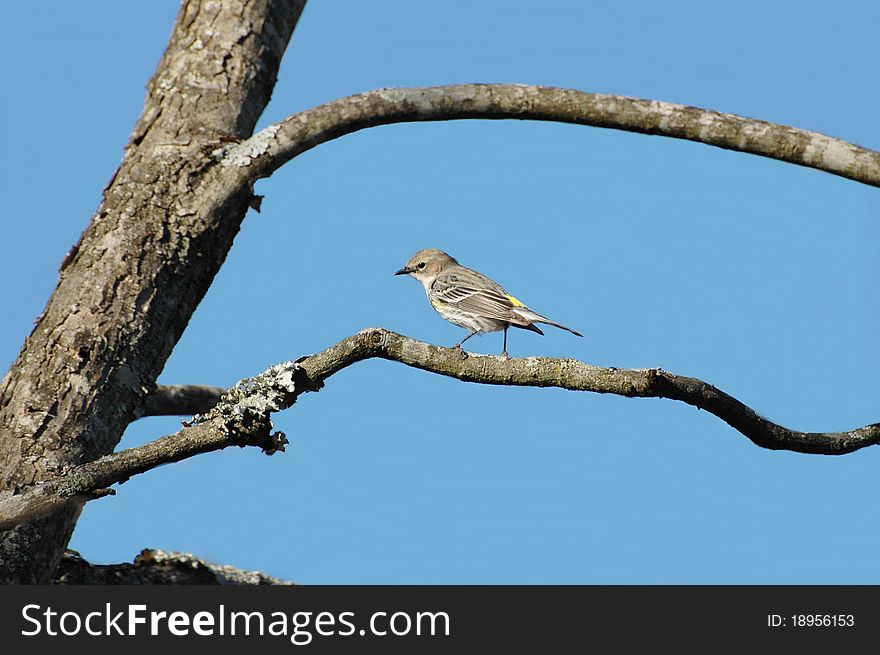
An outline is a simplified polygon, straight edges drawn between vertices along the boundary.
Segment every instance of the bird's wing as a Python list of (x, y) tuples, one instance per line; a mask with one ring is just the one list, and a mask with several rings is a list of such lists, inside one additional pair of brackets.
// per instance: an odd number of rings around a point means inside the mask
[(466, 276), (452, 274), (440, 274), (431, 286), (431, 296), (432, 302), (452, 305), (463, 311), (468, 311), (487, 318), (505, 321), (516, 324), (528, 324), (530, 320), (516, 314), (513, 309), (522, 305), (495, 283), (487, 278), (483, 281), (468, 279), (476, 272), (468, 272), (473, 274)]

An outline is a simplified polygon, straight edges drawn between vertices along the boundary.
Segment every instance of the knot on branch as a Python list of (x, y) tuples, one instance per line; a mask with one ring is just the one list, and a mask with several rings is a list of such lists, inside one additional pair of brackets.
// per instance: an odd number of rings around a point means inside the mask
[(386, 339), (387, 333), (385, 330), (378, 328), (372, 328), (368, 333), (368, 338), (370, 345), (374, 347), (378, 347), (384, 345)]
[(645, 379), (647, 390), (652, 393), (660, 393), (668, 381), (666, 372), (659, 368), (650, 368), (645, 371)]
[(389, 338), (398, 335), (384, 328), (378, 327), (371, 327), (360, 331), (353, 337), (353, 345), (371, 353), (384, 349), (387, 345)]

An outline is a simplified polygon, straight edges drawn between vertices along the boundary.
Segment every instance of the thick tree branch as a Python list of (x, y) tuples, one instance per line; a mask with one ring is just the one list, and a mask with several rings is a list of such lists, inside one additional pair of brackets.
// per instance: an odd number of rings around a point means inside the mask
[(676, 399), (714, 414), (762, 448), (838, 456), (880, 442), (880, 423), (838, 433), (809, 433), (790, 430), (764, 418), (738, 400), (701, 380), (677, 375), (658, 369), (623, 369), (595, 367), (573, 359), (531, 358), (505, 359), (495, 356), (469, 354), (459, 349), (434, 346), (381, 328), (369, 328), (320, 352), (297, 361), (276, 365), (258, 376), (243, 381), (230, 390), (205, 416), (198, 416), (177, 433), (139, 447), (115, 453), (71, 469), (55, 479), (14, 492), (0, 493), (0, 529), (45, 514), (76, 498), (90, 499), (111, 485), (161, 465), (234, 445), (260, 447), (269, 454), (283, 449), (287, 439), (280, 433), (272, 433), (271, 413), (290, 407), (301, 393), (319, 390), (327, 378), (352, 364), (369, 358), (382, 358), (464, 381), (495, 385), (549, 387), (648, 398)]
[(270, 126), (243, 142), (218, 151), (224, 165), (238, 171), (235, 187), (268, 176), (283, 164), (311, 148), (344, 135), (375, 126), (406, 122), (469, 119), (525, 119), (579, 124), (689, 140), (726, 149), (768, 157), (820, 170), (874, 186), (880, 186), (880, 153), (825, 135), (783, 125), (678, 104), (550, 87), (508, 84), (463, 84), (436, 87), (380, 89), (332, 101), (289, 117), (281, 122)]

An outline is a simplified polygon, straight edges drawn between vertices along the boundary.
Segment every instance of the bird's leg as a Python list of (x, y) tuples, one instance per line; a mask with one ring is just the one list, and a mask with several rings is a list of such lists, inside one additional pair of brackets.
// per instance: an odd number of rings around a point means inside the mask
[(469, 334), (460, 341), (453, 346), (451, 347), (456, 348), (461, 348), (462, 344), (477, 333), (476, 331), (470, 331)]
[(503, 349), (500, 355), (502, 358), (507, 359), (509, 356), (506, 349), (507, 337), (507, 333), (509, 326), (505, 325), (503, 332)]

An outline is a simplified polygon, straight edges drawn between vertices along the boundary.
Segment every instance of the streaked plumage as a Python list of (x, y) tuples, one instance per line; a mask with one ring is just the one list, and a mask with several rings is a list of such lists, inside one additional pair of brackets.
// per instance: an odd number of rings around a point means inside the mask
[(488, 277), (461, 265), (452, 257), (438, 249), (425, 249), (417, 252), (395, 275), (407, 274), (422, 283), (432, 307), (445, 319), (469, 331), (468, 335), (455, 346), (459, 347), (474, 334), (504, 330), (504, 348), (501, 355), (506, 356), (507, 329), (512, 326), (544, 334), (534, 323), (549, 324), (582, 337), (578, 332), (533, 311)]

